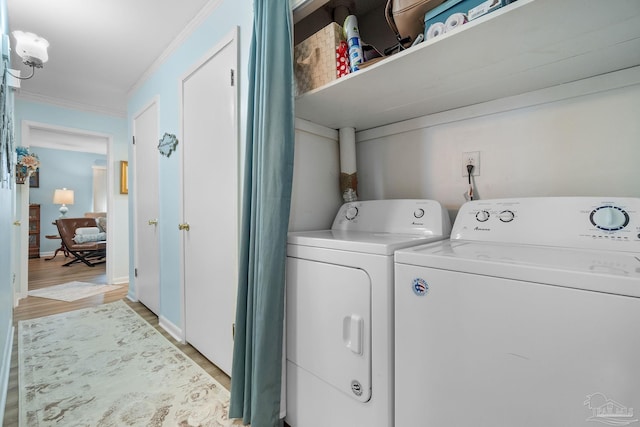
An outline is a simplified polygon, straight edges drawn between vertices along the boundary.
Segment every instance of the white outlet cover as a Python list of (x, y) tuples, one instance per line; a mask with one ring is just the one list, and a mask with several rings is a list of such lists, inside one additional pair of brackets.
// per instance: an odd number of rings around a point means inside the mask
[(475, 151), (473, 152), (462, 152), (462, 160), (461, 164), (462, 170), (462, 177), (468, 177), (467, 165), (470, 163), (474, 165), (472, 172), (472, 176), (480, 176), (480, 151)]

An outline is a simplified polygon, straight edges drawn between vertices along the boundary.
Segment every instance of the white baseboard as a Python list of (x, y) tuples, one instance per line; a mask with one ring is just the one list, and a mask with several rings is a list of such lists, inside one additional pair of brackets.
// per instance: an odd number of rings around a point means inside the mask
[(133, 302), (139, 302), (139, 301), (136, 296), (131, 294), (131, 292), (130, 291), (127, 295), (127, 299)]
[(15, 292), (14, 295), (14, 306), (13, 304), (14, 310), (17, 306), (18, 308), (19, 302), (20, 300), (25, 298), (29, 295), (23, 295), (19, 292)]
[(175, 325), (163, 316), (159, 316), (159, 326), (162, 328), (168, 333), (176, 340), (184, 344), (185, 340), (182, 329), (181, 329)]
[(129, 283), (129, 277), (127, 276), (121, 276), (123, 277), (115, 278), (112, 280), (112, 284), (116, 285), (127, 284)]
[(4, 419), (4, 415), (7, 396), (9, 378), (10, 374), (11, 360), (13, 342), (14, 332), (14, 326), (10, 323), (9, 329), (5, 343), (5, 350), (2, 356), (0, 367), (0, 385), (1, 389), (0, 400), (0, 420)]

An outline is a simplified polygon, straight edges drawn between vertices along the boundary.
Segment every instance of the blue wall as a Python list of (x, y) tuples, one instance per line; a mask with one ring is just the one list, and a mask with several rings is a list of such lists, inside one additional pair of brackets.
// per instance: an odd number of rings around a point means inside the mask
[(31, 147), (30, 151), (38, 155), (41, 163), (39, 170), (39, 187), (29, 189), (29, 202), (41, 205), (41, 219), (40, 250), (41, 254), (55, 251), (60, 245), (60, 241), (47, 239), (45, 235), (57, 234), (57, 227), (51, 223), (60, 216), (59, 205), (52, 204), (54, 190), (60, 188), (66, 188), (74, 190), (74, 205), (68, 205), (69, 210), (66, 217), (83, 217), (84, 213), (93, 211), (93, 172), (92, 165), (97, 164), (105, 164), (107, 156), (98, 154), (54, 149), (39, 147)]
[[(241, 144), (244, 145), (245, 135), (248, 60), (253, 17), (252, 0), (223, 0), (203, 23), (131, 96), (128, 105), (128, 122), (131, 127), (134, 115), (138, 113), (157, 96), (159, 100), (159, 136), (167, 132), (180, 135), (180, 114), (179, 83), (183, 75), (220, 41), (235, 28), (239, 26), (240, 67), (238, 71), (240, 90), (239, 109)], [(181, 295), (180, 234), (175, 224), (179, 224), (181, 218), (180, 159), (178, 154), (168, 158), (162, 157), (160, 164), (160, 201), (160, 278), (160, 315), (181, 328), (182, 299)], [(129, 293), (131, 297), (135, 298), (134, 278), (131, 273)], [(131, 251), (130, 266), (134, 264), (133, 251)], [(203, 196), (206, 197), (206, 188), (203, 188)]]
[(22, 120), (27, 120), (42, 123), (99, 133), (112, 135), (114, 139), (114, 145), (126, 144), (127, 140), (127, 132), (126, 121), (124, 118), (52, 105), (44, 103), (25, 100), (17, 98), (15, 102), (15, 131), (17, 144), (20, 140), (21, 134), (21, 124)]
[[(10, 364), (11, 350), (10, 345), (12, 329), (13, 303), (13, 265), (12, 248), (11, 244), (14, 226), (12, 226), (15, 194), (11, 187), (0, 185), (0, 242), (4, 242), (0, 247), (0, 415), (4, 414), (4, 409)], [(8, 35), (7, 0), (0, 0), (0, 34)], [(8, 107), (9, 114), (11, 114), (11, 98)], [(0, 63), (0, 71), (4, 72), (4, 66)], [(0, 180), (8, 179), (5, 175)]]

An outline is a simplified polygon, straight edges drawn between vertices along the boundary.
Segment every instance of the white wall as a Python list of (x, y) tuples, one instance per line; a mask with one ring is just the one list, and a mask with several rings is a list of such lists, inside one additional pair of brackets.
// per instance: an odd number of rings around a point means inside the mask
[[(557, 196), (615, 196), (640, 197), (637, 166), (640, 154), (640, 66), (520, 95), (357, 132), (358, 195), (360, 200), (407, 198), (422, 198), (438, 200), (450, 211), (452, 221), (463, 202), (468, 185), (462, 174), (462, 152), (480, 151), (480, 176), (475, 177), (475, 196), (482, 199), (510, 197)], [(339, 193), (339, 150), (336, 131), (297, 119), (294, 189), (290, 227), (292, 231), (329, 228), (341, 200)]]
[[(359, 190), (360, 199), (411, 198), (426, 198), (438, 200), (454, 213), (465, 200), (463, 196), (468, 186), (461, 172), (462, 153), (466, 151), (480, 151), (480, 176), (476, 177), (476, 196), (484, 199), (505, 197), (598, 195), (640, 197), (639, 172), (636, 168), (640, 163), (640, 85), (636, 85), (595, 93), (477, 117), (483, 106), (473, 106), (475, 118), (416, 128), (415, 122), (390, 126), (360, 133), (357, 146)], [(546, 93), (561, 92), (563, 88), (554, 88)], [(536, 98), (537, 94), (529, 94), (529, 98)], [(488, 102), (487, 111), (492, 109)]]
[(331, 228), (332, 222), (339, 207), (342, 203), (339, 184), (340, 169), (339, 160), (338, 132), (303, 120), (296, 119), (295, 140), (294, 170), (291, 209), (289, 227), (289, 231), (301, 231)]

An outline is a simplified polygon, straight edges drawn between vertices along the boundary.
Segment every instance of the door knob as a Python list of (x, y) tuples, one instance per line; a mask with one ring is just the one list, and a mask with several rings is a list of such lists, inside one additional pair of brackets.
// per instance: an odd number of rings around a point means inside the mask
[(16, 226), (21, 226), (21, 224), (20, 220), (17, 220), (13, 222), (13, 225)]
[(179, 230), (184, 230), (189, 231), (190, 227), (188, 223), (183, 223), (178, 225)]
[(151, 219), (153, 220), (148, 220), (148, 225), (156, 225), (158, 224), (158, 220), (156, 219)]

